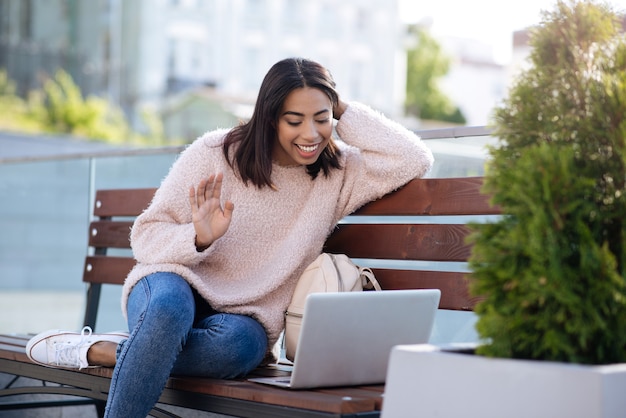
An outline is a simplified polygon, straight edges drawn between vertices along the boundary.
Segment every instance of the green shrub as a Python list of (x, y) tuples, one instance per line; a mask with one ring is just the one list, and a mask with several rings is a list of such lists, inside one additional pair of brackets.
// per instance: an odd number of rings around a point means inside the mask
[(169, 139), (165, 136), (162, 122), (158, 112), (143, 108), (140, 115), (146, 132), (138, 132), (131, 129), (122, 111), (104, 99), (94, 96), (84, 98), (79, 88), (65, 71), (59, 70), (53, 79), (46, 79), (42, 89), (31, 91), (26, 101), (16, 95), (15, 83), (7, 76), (6, 71), (0, 71), (0, 129), (23, 132), (36, 133), (46, 132), (65, 133), (88, 139), (102, 140), (110, 143), (129, 144), (144, 146), (157, 146), (184, 142), (178, 139)]
[(532, 33), (530, 65), (514, 83), (507, 98), (495, 112), (494, 133), (502, 142), (492, 149), (484, 190), (493, 196), (493, 203), (501, 206), (504, 216), (493, 224), (473, 225), (471, 267), (475, 280), (472, 293), (486, 297), (475, 309), (478, 315), (477, 330), (486, 342), (477, 352), (490, 356), (550, 360), (591, 364), (626, 362), (626, 43), (618, 17), (609, 6), (588, 1), (558, 1), (553, 11), (544, 12), (542, 22)]
[(27, 115), (27, 107), (25, 102), (20, 97), (16, 95), (16, 85), (8, 76), (5, 70), (0, 70), (0, 127), (6, 130), (28, 132), (37, 132), (39, 129), (39, 124), (31, 119)]
[(54, 78), (45, 80), (42, 92), (32, 93), (29, 102), (31, 116), (42, 123), (48, 131), (68, 133), (82, 137), (100, 139), (110, 142), (119, 143), (129, 142), (129, 137), (132, 133), (121, 110), (112, 106), (104, 99), (94, 96), (84, 99), (79, 87), (75, 84), (70, 75), (63, 70), (59, 70)]

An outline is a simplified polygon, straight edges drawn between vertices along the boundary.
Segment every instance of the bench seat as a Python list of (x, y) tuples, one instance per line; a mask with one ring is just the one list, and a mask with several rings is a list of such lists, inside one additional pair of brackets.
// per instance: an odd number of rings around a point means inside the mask
[[(165, 390), (161, 396), (160, 403), (196, 409), (231, 415), (236, 412), (243, 417), (292, 417), (296, 416), (309, 417), (376, 416), (382, 405), (383, 385), (299, 391), (291, 391), (250, 382), (244, 379), (228, 380), (173, 376), (169, 380)], [(78, 370), (72, 370), (43, 367), (30, 362), (25, 353), (25, 347), (30, 335), (0, 335), (0, 370), (4, 373), (65, 385), (61, 387), (55, 386), (12, 387), (0, 389), (1, 396), (43, 393), (84, 397), (105, 402), (108, 394), (112, 369), (108, 368), (98, 368)], [(257, 369), (253, 374), (258, 377), (267, 376), (288, 376), (291, 367), (278, 365)], [(159, 416), (159, 411), (153, 411), (154, 416)], [(6, 408), (0, 404), (0, 411)]]

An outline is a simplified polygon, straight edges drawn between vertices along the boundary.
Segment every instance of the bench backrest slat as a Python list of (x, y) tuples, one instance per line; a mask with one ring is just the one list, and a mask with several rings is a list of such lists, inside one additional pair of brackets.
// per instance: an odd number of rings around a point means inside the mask
[(86, 256), (84, 268), (83, 281), (88, 283), (111, 284), (121, 285), (132, 268), (136, 261), (130, 257), (100, 255)]
[(466, 261), (471, 247), (464, 242), (469, 230), (465, 225), (451, 224), (345, 224), (339, 226), (326, 243), (325, 250), (332, 253), (344, 253), (353, 258), (393, 259), (402, 260), (457, 261)]
[(439, 307), (442, 309), (467, 311), (472, 310), (474, 306), (480, 299), (469, 294), (468, 286), (470, 281), (466, 273), (460, 272), (416, 270), (384, 269), (372, 268), (377, 280), (383, 289), (390, 290), (417, 289), (440, 289), (442, 293)]
[(99, 220), (91, 222), (89, 232), (89, 246), (96, 248), (130, 248), (129, 236), (133, 221), (125, 221)]
[(472, 215), (499, 214), (501, 210), (490, 205), (488, 197), (480, 193), (483, 182), (483, 177), (467, 177), (463, 178), (445, 178), (417, 179), (410, 182), (399, 190), (389, 194), (382, 200), (377, 200), (364, 206), (359, 210), (353, 215)]
[(137, 216), (149, 205), (157, 188), (144, 188), (142, 189), (124, 189), (102, 190), (97, 191), (95, 198), (94, 209), (94, 215), (101, 218), (108, 217)]

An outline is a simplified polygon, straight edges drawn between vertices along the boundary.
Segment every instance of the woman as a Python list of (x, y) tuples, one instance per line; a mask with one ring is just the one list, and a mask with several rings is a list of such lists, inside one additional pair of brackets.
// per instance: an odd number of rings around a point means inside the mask
[[(81, 332), (47, 331), (31, 339), (26, 351), (36, 363), (64, 367), (115, 366), (105, 415), (109, 417), (145, 417), (155, 404), (170, 374), (226, 378), (242, 377), (267, 360), (284, 326), (284, 314), (300, 273), (320, 254), (325, 240), (340, 219), (367, 203), (426, 173), (433, 164), (432, 154), (414, 134), (360, 103), (346, 103), (338, 97), (330, 72), (316, 62), (293, 57), (276, 63), (265, 76), (251, 120), (230, 130), (214, 130), (195, 141), (179, 157), (157, 191), (149, 208), (137, 218), (131, 232), (131, 244), (137, 264), (128, 276), (123, 289), (122, 305), (131, 334), (91, 334), (90, 328)], [(333, 140), (333, 119), (338, 119), (336, 130), (343, 142)]]

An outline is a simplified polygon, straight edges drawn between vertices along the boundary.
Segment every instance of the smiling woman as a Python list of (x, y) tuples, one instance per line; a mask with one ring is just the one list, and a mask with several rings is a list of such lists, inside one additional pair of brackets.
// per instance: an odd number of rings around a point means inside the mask
[[(429, 171), (433, 163), (432, 153), (412, 132), (360, 103), (341, 101), (329, 71), (317, 62), (293, 57), (276, 63), (264, 78), (251, 120), (228, 131), (219, 130), (206, 133), (183, 151), (158, 189), (149, 207), (136, 219), (131, 232), (131, 244), (137, 264), (125, 280), (122, 299), (130, 335), (120, 341), (119, 335), (44, 331), (29, 342), (32, 361), (54, 367), (55, 347), (62, 347), (76, 368), (115, 365), (105, 417), (145, 417), (156, 403), (170, 374), (225, 378), (241, 377), (263, 363), (274, 361), (272, 349), (284, 327), (284, 314), (301, 273), (320, 253), (329, 234), (346, 215)], [(333, 119), (341, 141), (333, 139)]]

